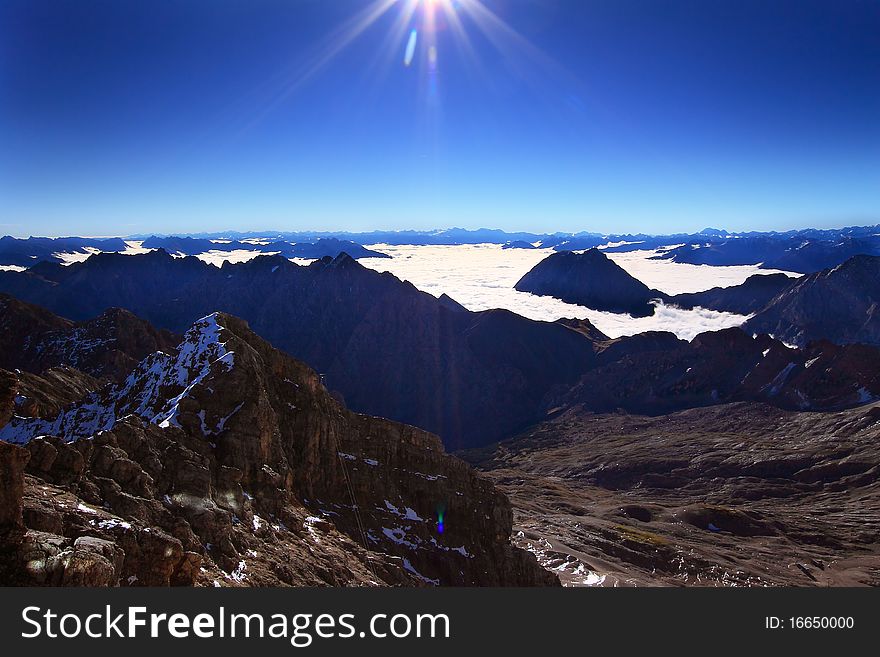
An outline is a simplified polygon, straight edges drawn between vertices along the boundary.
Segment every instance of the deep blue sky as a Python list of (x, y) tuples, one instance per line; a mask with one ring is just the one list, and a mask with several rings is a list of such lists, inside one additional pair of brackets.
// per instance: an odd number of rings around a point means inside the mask
[[(457, 11), (473, 52), (444, 20), (438, 22), (436, 74), (429, 80), (429, 36), (420, 8), (402, 33), (393, 28), (407, 0), (402, 0), (322, 67), (314, 64), (344, 41), (338, 27), (369, 5), (368, 0), (4, 0), (0, 6), (0, 234), (117, 234), (224, 229), (421, 229), (455, 226), (544, 231), (670, 232), (716, 226), (732, 229), (775, 229), (880, 222), (880, 0), (482, 0), (511, 30), (496, 25), (484, 33), (465, 7)], [(403, 66), (405, 45), (412, 27), (420, 30), (413, 65)]]

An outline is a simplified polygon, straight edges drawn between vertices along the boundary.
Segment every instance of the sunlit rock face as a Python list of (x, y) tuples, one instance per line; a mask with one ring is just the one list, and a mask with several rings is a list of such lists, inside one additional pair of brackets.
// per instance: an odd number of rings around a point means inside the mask
[[(237, 318), (214, 313), (195, 322), (172, 354), (157, 353), (143, 360), (121, 384), (110, 384), (50, 419), (13, 417), (0, 430), (0, 439), (23, 445), (30, 460), (27, 472), (41, 481), (21, 484), (22, 452), (7, 444), (9, 478), (23, 486), (23, 520), (9, 519), (21, 546), (43, 556), (10, 575), (17, 582), (107, 584), (290, 584), (521, 585), (552, 584), (556, 581), (530, 555), (510, 546), (511, 512), (508, 500), (461, 461), (446, 455), (438, 438), (414, 427), (352, 413), (329, 395), (314, 370), (272, 348)], [(436, 531), (439, 516), (445, 518), (443, 533)], [(85, 534), (95, 541), (78, 541)]]

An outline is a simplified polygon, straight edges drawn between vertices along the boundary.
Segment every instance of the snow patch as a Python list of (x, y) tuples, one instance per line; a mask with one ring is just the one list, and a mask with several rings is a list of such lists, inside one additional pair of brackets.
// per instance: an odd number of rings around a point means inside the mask
[[(178, 425), (179, 404), (198, 386), (204, 382), (216, 367), (229, 372), (234, 365), (234, 353), (226, 349), (225, 342), (221, 342), (223, 327), (219, 325), (216, 313), (199, 320), (192, 325), (174, 356), (158, 351), (144, 359), (122, 384), (113, 384), (89, 395), (85, 401), (63, 412), (53, 419), (15, 417), (0, 430), (0, 440), (21, 444), (39, 436), (49, 435), (62, 437), (67, 442), (94, 435), (101, 431), (111, 430), (119, 419), (133, 415), (164, 428)], [(169, 389), (180, 392), (167, 400)], [(200, 419), (204, 428), (204, 414), (199, 414)], [(219, 426), (222, 431), (224, 420)]]
[(403, 562), (403, 566), (405, 570), (413, 575), (418, 579), (424, 583), (433, 585), (434, 586), (440, 586), (440, 579), (432, 579), (425, 576), (418, 572), (408, 559), (404, 557)]

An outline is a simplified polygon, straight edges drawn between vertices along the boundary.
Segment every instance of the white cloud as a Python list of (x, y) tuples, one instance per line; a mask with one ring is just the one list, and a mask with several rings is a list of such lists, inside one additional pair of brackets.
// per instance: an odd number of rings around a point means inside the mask
[[(612, 338), (652, 330), (670, 331), (685, 339), (690, 339), (700, 332), (737, 326), (746, 320), (745, 316), (702, 309), (682, 310), (660, 304), (653, 317), (635, 318), (625, 315), (596, 311), (548, 297), (542, 297), (512, 289), (516, 282), (535, 265), (553, 252), (548, 249), (505, 249), (493, 244), (451, 246), (393, 246), (380, 244), (367, 247), (392, 255), (391, 259), (363, 258), (359, 263), (379, 271), (389, 271), (401, 279), (410, 281), (418, 288), (435, 296), (445, 293), (471, 310), (477, 311), (495, 308), (505, 308), (534, 320), (553, 321), (562, 318), (586, 318)], [(654, 252), (641, 251), (639, 256), (624, 258), (618, 263), (635, 275), (636, 270), (649, 276), (648, 285), (666, 291), (696, 291), (719, 285), (738, 284), (757, 271), (757, 267), (696, 267), (700, 276), (688, 282), (687, 275), (696, 266), (653, 260), (647, 266), (639, 264)], [(609, 254), (629, 256), (633, 254)]]
[(609, 257), (633, 276), (650, 287), (672, 295), (676, 294), (701, 291), (716, 287), (728, 287), (740, 284), (753, 274), (785, 273), (793, 277), (798, 277), (802, 274), (771, 269), (762, 269), (757, 265), (721, 266), (697, 265), (678, 263), (667, 260), (651, 260), (657, 251), (643, 250), (626, 253), (605, 253)]
[(277, 255), (279, 252), (263, 252), (256, 250), (237, 249), (231, 251), (213, 250), (202, 253), (196, 256), (201, 260), (209, 264), (219, 267), (225, 262), (237, 263), (246, 262), (261, 255)]
[[(670, 331), (688, 340), (701, 332), (737, 326), (747, 320), (745, 316), (702, 309), (684, 310), (659, 304), (653, 317), (633, 318), (627, 315), (596, 311), (549, 297), (542, 297), (514, 290), (515, 283), (534, 266), (554, 252), (549, 249), (506, 249), (494, 244), (439, 246), (389, 245), (380, 244), (367, 247), (388, 254), (393, 258), (361, 258), (359, 263), (378, 271), (387, 271), (436, 297), (445, 293), (469, 309), (475, 311), (504, 308), (534, 320), (553, 321), (562, 318), (586, 318), (607, 335), (617, 337), (651, 330)], [(671, 294), (701, 291), (712, 287), (737, 285), (754, 273), (771, 273), (775, 270), (761, 270), (756, 265), (725, 267), (683, 264), (662, 260), (649, 260), (658, 252), (645, 250), (628, 253), (612, 253), (606, 254), (634, 276), (650, 287)], [(212, 250), (198, 255), (201, 260), (219, 267), (224, 261), (245, 262), (264, 253), (256, 250), (243, 249), (232, 251)], [(140, 242), (127, 242), (126, 255), (148, 252)], [(88, 258), (89, 253), (59, 254), (68, 264)], [(312, 260), (291, 259), (298, 264), (309, 264)], [(256, 245), (262, 240), (252, 240)]]

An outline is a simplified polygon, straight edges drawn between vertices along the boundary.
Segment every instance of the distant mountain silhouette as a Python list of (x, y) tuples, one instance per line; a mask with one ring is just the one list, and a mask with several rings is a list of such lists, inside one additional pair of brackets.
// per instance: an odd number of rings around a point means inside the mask
[(153, 236), (143, 241), (143, 248), (163, 249), (171, 253), (180, 253), (186, 255), (198, 255), (210, 251), (222, 251), (226, 252), (240, 250), (260, 251), (269, 254), (279, 254), (289, 258), (317, 259), (328, 256), (333, 257), (345, 253), (356, 259), (367, 257), (390, 258), (387, 254), (371, 250), (353, 242), (331, 238), (321, 238), (313, 242), (292, 243), (279, 240), (268, 242), (252, 243), (233, 240), (216, 242), (210, 239), (172, 236), (164, 237)]
[(597, 249), (590, 249), (581, 254), (565, 251), (553, 254), (539, 263), (519, 280), (514, 287), (518, 290), (544, 296), (551, 296), (573, 304), (581, 305), (592, 309), (620, 313), (628, 313), (637, 317), (654, 315), (654, 308), (650, 300), (665, 297), (662, 293), (651, 289), (635, 278)]
[(127, 246), (124, 240), (117, 238), (102, 239), (98, 238), (65, 237), (59, 238), (31, 237), (24, 239), (17, 239), (10, 236), (0, 237), (0, 265), (11, 265), (23, 267), (30, 267), (40, 262), (52, 262), (59, 263), (64, 261), (55, 254), (62, 253), (78, 253), (84, 255), (88, 253), (87, 248), (95, 249), (106, 252), (117, 252), (126, 250)]
[(660, 254), (656, 258), (691, 264), (722, 265), (733, 265), (760, 264), (763, 268), (805, 273), (812, 273), (838, 265), (857, 254), (880, 255), (880, 237), (873, 235), (854, 237), (845, 235), (833, 240), (800, 236), (783, 237), (765, 234), (729, 239), (714, 243), (688, 243)]

